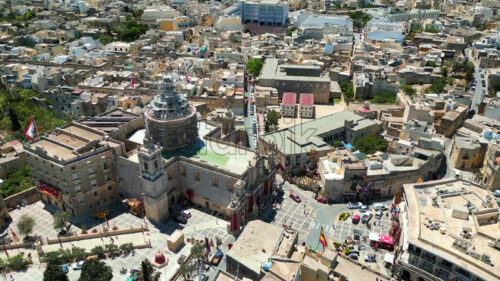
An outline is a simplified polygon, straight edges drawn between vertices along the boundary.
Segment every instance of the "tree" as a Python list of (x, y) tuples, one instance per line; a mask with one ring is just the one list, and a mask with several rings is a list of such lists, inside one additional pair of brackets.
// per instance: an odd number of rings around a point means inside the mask
[(249, 73), (255, 78), (259, 76), (260, 73), (263, 66), (263, 63), (261, 59), (255, 58), (247, 61), (246, 65), (246, 69), (247, 67)]
[(444, 89), (446, 87), (447, 81), (445, 78), (441, 78), (436, 81), (429, 87), (424, 91), (427, 93), (441, 93)]
[(295, 26), (292, 26), (288, 28), (287, 27), (286, 34), (284, 35), (288, 36), (292, 36), (293, 32), (297, 29)]
[(384, 138), (380, 137), (376, 137), (372, 135), (365, 135), (356, 140), (355, 140), (353, 144), (355, 148), (366, 154), (372, 154), (378, 151), (384, 151), (387, 149), (388, 143)]
[(20, 254), (17, 255), (12, 257), (11, 256), (8, 260), (10, 268), (14, 270), (15, 271), (21, 271), (26, 269), (28, 265), (28, 261)]
[(334, 141), (332, 145), (337, 148), (339, 147), (343, 147), (345, 145), (341, 142), (343, 141), (337, 141), (339, 140), (335, 141)]
[(466, 75), (465, 77), (467, 81), (472, 81), (474, 77), (473, 78), (474, 74), (475, 68), (473, 63), (469, 61), (467, 61), (464, 66), (465, 75)]
[(104, 248), (101, 246), (97, 246), (91, 249), (91, 254), (96, 255), (100, 258), (103, 258), (104, 256), (104, 252), (105, 254)]
[(187, 279), (187, 275), (192, 271), (192, 266), (186, 263), (187, 262), (182, 262), (180, 265), (179, 269), (178, 271), (180, 275), (182, 275), (185, 280)]
[(151, 264), (148, 259), (144, 259), (141, 263), (141, 267), (140, 276), (141, 277), (143, 281), (152, 281), (153, 277), (154, 270)]
[(278, 116), (277, 112), (273, 110), (271, 110), (267, 113), (266, 124), (265, 122), (266, 131), (272, 131), (276, 129), (277, 128), (279, 119)]
[(373, 97), (372, 101), (373, 103), (390, 104), (395, 104), (396, 102), (396, 94), (391, 93), (387, 92), (383, 92), (378, 94), (377, 94)]
[(406, 84), (402, 84), (401, 87), (401, 88), (405, 94), (411, 96), (416, 93), (416, 90), (411, 86)]
[(63, 231), (66, 229), (66, 224), (69, 220), (69, 216), (66, 212), (62, 211), (58, 211), (53, 217), (53, 225), (54, 229), (58, 230)]
[(42, 261), (46, 263), (53, 264), (59, 264), (59, 263), (61, 259), (61, 253), (58, 249), (58, 251), (53, 251), (45, 253), (46, 254), (42, 257)]
[(367, 22), (371, 20), (371, 16), (359, 10), (355, 11), (350, 11), (346, 14), (352, 19), (353, 23), (353, 26), (358, 29), (360, 29), (366, 26)]
[(119, 251), (119, 247), (115, 244), (109, 244), (105, 245), (106, 252), (112, 257), (113, 256)]
[(9, 108), (9, 115), (11, 122), (11, 128), (13, 132), (17, 131), (21, 129), (21, 125), (18, 118), (17, 114), (14, 110), (13, 108)]
[(442, 67), (441, 72), (441, 73), (445, 78), (448, 77), (448, 73), (449, 73), (447, 68), (446, 67)]
[(353, 85), (352, 81), (346, 80), (344, 80), (339, 82), (339, 85), (344, 96), (344, 101), (347, 103), (353, 101), (354, 97), (354, 92)]
[(425, 66), (436, 67), (436, 63), (433, 61), (427, 61), (425, 65)]
[(17, 228), (19, 229), (20, 234), (27, 236), (32, 233), (35, 223), (34, 219), (31, 217), (26, 215), (22, 215), (20, 219), (17, 224)]
[(55, 264), (49, 263), (44, 273), (43, 280), (44, 281), (69, 281), (68, 277), (62, 270), (60, 266)]
[(96, 259), (91, 259), (85, 261), (82, 266), (81, 273), (79, 281), (111, 281), (113, 277), (112, 271), (111, 267), (110, 267), (103, 262)]
[(86, 255), (86, 253), (85, 249), (77, 247), (75, 247), (71, 250), (73, 258), (79, 261), (84, 259)]
[(125, 243), (119, 246), (120, 250), (126, 253), (127, 253), (131, 252), (134, 248), (133, 249), (133, 244), (131, 243)]

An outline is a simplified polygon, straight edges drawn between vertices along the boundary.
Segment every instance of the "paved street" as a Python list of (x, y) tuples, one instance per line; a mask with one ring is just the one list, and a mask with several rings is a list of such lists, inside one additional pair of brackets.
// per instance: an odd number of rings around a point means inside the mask
[(281, 226), (284, 224), (298, 230), (299, 232), (299, 239), (304, 239), (309, 229), (311, 224), (314, 220), (315, 213), (312, 207), (307, 204), (302, 203), (298, 203), (291, 199), (289, 190), (285, 190), (283, 201), (276, 204), (276, 208), (266, 210), (266, 211), (263, 217), (263, 220), (270, 223)]
[(475, 68), (474, 76), (476, 83), (476, 90), (473, 97), (472, 102), (471, 108), (477, 111), (477, 107), (481, 102), (483, 98), (482, 95), (482, 88), (481, 79), (478, 66), (475, 61), (472, 57), (470, 48), (466, 48), (465, 51), (469, 61), (470, 61), (474, 64)]

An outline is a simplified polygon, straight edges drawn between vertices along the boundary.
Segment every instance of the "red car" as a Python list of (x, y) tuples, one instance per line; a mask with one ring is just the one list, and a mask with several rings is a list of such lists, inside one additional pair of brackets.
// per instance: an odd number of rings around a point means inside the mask
[(353, 216), (352, 219), (352, 223), (357, 224), (360, 222), (360, 215), (357, 214)]
[(321, 195), (317, 197), (316, 200), (320, 203), (326, 204), (327, 202), (327, 198), (325, 196), (321, 196)]
[(301, 198), (298, 196), (300, 195), (298, 195), (293, 192), (291, 194), (290, 192), (290, 197), (295, 201), (299, 203), (301, 203)]

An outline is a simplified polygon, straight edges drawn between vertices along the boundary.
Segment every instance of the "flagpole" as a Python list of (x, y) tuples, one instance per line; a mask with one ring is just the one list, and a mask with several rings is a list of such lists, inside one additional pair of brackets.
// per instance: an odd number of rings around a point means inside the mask
[(32, 115), (31, 119), (33, 122), (34, 127), (35, 125), (35, 133), (37, 134), (37, 138), (39, 138), (39, 134), (37, 129), (37, 125), (36, 125), (34, 117)]

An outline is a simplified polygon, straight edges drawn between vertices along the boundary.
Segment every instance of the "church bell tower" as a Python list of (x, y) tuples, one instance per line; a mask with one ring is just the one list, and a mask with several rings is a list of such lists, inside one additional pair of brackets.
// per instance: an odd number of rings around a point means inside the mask
[(152, 221), (158, 223), (168, 218), (169, 212), (166, 177), (165, 175), (163, 159), (161, 155), (161, 148), (153, 143), (147, 130), (143, 141), (144, 145), (139, 150), (138, 154), (140, 170), (140, 178), (142, 182), (144, 206), (147, 218)]

